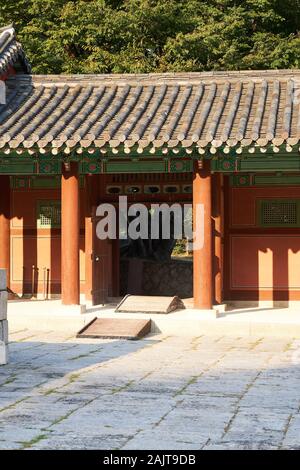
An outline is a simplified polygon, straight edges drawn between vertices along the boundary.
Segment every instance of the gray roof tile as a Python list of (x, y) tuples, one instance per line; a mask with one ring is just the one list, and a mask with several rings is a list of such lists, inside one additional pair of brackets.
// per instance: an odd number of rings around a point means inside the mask
[(213, 73), (100, 75), (44, 76), (18, 75), (7, 80), (7, 105), (0, 105), (0, 148), (48, 148), (65, 149), (109, 146), (114, 149), (123, 144), (129, 149), (136, 144), (141, 149), (149, 146), (166, 147), (212, 146), (216, 147), (233, 146), (298, 144), (300, 139), (300, 70), (258, 71)]

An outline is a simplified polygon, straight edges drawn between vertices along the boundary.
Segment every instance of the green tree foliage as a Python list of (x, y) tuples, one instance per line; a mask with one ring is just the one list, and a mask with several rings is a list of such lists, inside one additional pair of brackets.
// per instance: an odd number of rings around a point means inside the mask
[(20, 40), (23, 44), (35, 73), (102, 73), (188, 71), (284, 68), (300, 67), (300, 0), (75, 0), (0, 0), (0, 24), (14, 23)]

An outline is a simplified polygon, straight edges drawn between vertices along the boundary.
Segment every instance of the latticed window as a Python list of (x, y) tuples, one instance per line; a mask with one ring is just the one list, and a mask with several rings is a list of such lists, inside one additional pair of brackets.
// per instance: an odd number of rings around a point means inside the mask
[(287, 199), (278, 199), (274, 200), (259, 200), (259, 225), (266, 227), (296, 227), (300, 226), (300, 219), (299, 215), (300, 211), (300, 199), (291, 200)]
[(38, 226), (41, 228), (61, 228), (61, 203), (58, 201), (44, 201), (38, 203)]

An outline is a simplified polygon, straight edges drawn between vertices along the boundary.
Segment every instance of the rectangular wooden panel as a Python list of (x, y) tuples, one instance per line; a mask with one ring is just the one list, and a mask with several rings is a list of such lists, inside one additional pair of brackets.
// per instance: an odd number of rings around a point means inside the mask
[(300, 289), (300, 237), (291, 235), (277, 235), (232, 235), (230, 238), (230, 257), (231, 261), (230, 280), (230, 289), (249, 289)]
[(284, 200), (295, 199), (300, 199), (300, 186), (286, 188), (282, 187), (246, 187), (240, 188), (236, 187), (230, 188), (229, 195), (230, 227), (233, 228), (245, 227), (254, 228), (257, 224), (258, 217), (257, 216), (257, 205), (259, 200), (264, 199), (273, 199), (280, 200), (282, 197)]
[[(56, 201), (59, 203), (61, 199), (60, 193), (60, 189), (29, 189), (25, 190), (12, 190), (12, 215), (11, 228), (17, 228), (36, 229), (38, 224), (37, 222), (38, 208), (41, 203), (46, 204), (48, 200), (50, 204)], [(85, 198), (84, 189), (81, 189), (80, 196), (80, 224), (81, 228), (84, 228), (85, 222)]]

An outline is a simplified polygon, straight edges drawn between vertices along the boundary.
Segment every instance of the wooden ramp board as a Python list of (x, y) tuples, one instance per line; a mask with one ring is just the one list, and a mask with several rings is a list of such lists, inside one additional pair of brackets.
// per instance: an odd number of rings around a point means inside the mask
[(99, 318), (95, 317), (91, 322), (82, 329), (81, 329), (77, 335), (78, 338), (110, 338), (114, 339), (119, 338), (134, 340), (140, 339), (150, 333), (151, 329), (151, 320), (147, 319), (126, 319), (104, 318)]
[(125, 296), (124, 298), (116, 308), (115, 312), (134, 313), (156, 313), (167, 314), (176, 310), (185, 309), (185, 307), (182, 301), (179, 297), (175, 296), (171, 297), (153, 296), (144, 296), (130, 295)]

